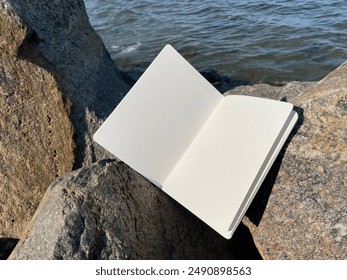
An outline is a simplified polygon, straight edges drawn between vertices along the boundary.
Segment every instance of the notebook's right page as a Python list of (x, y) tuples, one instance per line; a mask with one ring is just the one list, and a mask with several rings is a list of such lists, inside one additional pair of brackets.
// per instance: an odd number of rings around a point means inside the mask
[(163, 190), (222, 235), (226, 236), (233, 221), (238, 214), (242, 204), (260, 172), (264, 163), (290, 115), (292, 111), (292, 105), (288, 103), (253, 97), (243, 96), (227, 96), (213, 115), (205, 125), (163, 186)]

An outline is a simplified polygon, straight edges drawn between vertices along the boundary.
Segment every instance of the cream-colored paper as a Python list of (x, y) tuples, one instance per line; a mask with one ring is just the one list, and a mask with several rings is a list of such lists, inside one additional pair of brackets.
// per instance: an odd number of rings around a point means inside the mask
[(292, 109), (292, 104), (254, 97), (240, 96), (230, 96), (224, 97), (168, 44), (156, 58), (139, 80), (96, 133), (93, 139), (151, 181), (227, 239), (231, 237), (296, 121), (297, 115)]
[(223, 99), (222, 95), (211, 85), (178, 53), (168, 44), (161, 52), (93, 137), (95, 141), (149, 179), (157, 185), (161, 186), (204, 124), (212, 113)]
[(257, 181), (266, 165), (266, 161), (278, 137), (283, 134), (282, 129), (292, 110), (292, 104), (260, 98), (241, 96), (227, 96), (210, 119), (205, 125), (169, 177), (165, 182), (162, 189), (221, 234), (227, 237), (234, 228), (230, 228), (250, 190), (256, 187)]

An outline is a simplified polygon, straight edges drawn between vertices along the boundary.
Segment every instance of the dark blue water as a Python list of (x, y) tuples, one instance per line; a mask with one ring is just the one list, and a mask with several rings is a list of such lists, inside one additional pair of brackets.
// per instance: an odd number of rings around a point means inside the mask
[(254, 82), (277, 82), (297, 80), (302, 81), (319, 80), (347, 59), (347, 1), (273, 1), (254, 1), (208, 0), (204, 1), (190, 0), (175, 1), (161, 0), (134, 1), (114, 0), (85, 0), (91, 23), (101, 36), (118, 67), (125, 70), (136, 68), (145, 69), (164, 45), (170, 43), (199, 70), (213, 69), (233, 79)]

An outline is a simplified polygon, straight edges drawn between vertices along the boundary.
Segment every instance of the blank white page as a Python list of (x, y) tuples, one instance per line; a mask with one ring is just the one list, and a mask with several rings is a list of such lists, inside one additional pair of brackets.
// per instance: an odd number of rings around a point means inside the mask
[(230, 238), (230, 227), (240, 208), (263, 165), (291, 112), (293, 106), (288, 103), (253, 97), (241, 96), (227, 96), (213, 115), (200, 132), (175, 169), (163, 186), (163, 190), (222, 235)]
[(130, 166), (160, 187), (168, 176), (212, 113), (223, 99), (222, 95), (206, 80), (177, 52), (168, 44), (160, 53), (133, 87), (100, 128), (94, 136), (94, 140)]

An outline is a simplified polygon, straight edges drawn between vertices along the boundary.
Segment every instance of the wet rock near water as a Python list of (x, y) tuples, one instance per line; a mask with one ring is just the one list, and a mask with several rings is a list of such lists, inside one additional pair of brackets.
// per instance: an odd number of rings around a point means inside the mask
[(212, 84), (219, 92), (223, 93), (231, 89), (238, 87), (247, 85), (251, 85), (251, 83), (246, 81), (238, 80), (234, 80), (229, 77), (220, 74), (216, 71), (213, 69), (208, 69), (200, 72), (202, 76)]
[[(222, 93), (238, 87), (247, 85), (251, 85), (251, 83), (246, 81), (236, 80), (234, 80), (229, 77), (219, 74), (216, 70), (212, 69), (208, 69), (200, 72), (201, 75), (215, 87), (218, 91)], [(122, 76), (124, 80), (129, 86), (133, 86), (143, 73), (143, 71), (136, 69), (131, 69), (133, 70), (121, 71)]]

